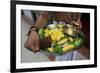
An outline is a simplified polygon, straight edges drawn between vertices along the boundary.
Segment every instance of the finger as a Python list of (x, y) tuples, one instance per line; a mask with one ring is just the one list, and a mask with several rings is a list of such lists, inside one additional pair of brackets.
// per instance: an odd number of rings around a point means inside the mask
[(39, 41), (36, 41), (35, 44), (35, 48), (38, 52), (39, 50)]
[(39, 50), (39, 41), (36, 41), (35, 44), (35, 48), (38, 52)]
[(79, 26), (79, 23), (78, 23), (74, 21), (73, 22), (75, 25)]
[(35, 39), (34, 45), (35, 43), (35, 48), (38, 52), (39, 50), (39, 40), (38, 35)]
[(32, 46), (30, 39), (28, 37), (24, 45), (26, 47), (24, 48), (31, 49), (31, 44)]
[(36, 50), (34, 46), (31, 47), (31, 48), (34, 53), (36, 53)]
[(82, 24), (80, 22), (80, 29), (82, 29)]

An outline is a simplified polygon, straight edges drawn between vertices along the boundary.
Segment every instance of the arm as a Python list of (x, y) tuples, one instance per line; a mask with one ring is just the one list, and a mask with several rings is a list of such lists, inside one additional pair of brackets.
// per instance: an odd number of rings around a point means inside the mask
[(35, 24), (36, 27), (41, 28), (39, 27), (44, 27), (46, 25), (48, 18), (48, 12), (40, 12), (39, 18), (38, 16), (36, 23)]
[[(84, 46), (81, 47), (81, 48), (77, 50), (77, 51), (88, 59), (90, 59), (90, 49)], [(79, 13), (76, 14), (77, 16), (76, 15), (77, 19), (75, 22), (77, 26), (77, 22), (78, 23), (81, 30), (82, 29), (81, 18), (81, 14)]]
[[(39, 47), (40, 49), (39, 44), (39, 37), (36, 31), (33, 30), (37, 28), (33, 28), (31, 29), (30, 30), (30, 34), (29, 32), (28, 37), (24, 45), (25, 47), (26, 48), (27, 48), (33, 51), (34, 52), (36, 52), (40, 50)], [(41, 12), (37, 20), (36, 21), (35, 26), (38, 28), (40, 28), (44, 26), (44, 24), (45, 26), (48, 18), (48, 12)]]
[(73, 18), (74, 21), (72, 22), (81, 29), (82, 29), (81, 18), (81, 13), (74, 13), (72, 18)]
[(87, 47), (83, 46), (81, 48), (77, 50), (77, 51), (88, 59), (90, 59), (90, 51)]

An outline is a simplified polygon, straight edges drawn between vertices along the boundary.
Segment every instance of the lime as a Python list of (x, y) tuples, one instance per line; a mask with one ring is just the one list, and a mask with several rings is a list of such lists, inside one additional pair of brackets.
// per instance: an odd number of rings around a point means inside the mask
[(78, 47), (83, 43), (83, 39), (79, 38), (77, 38), (76, 40), (75, 38), (74, 44), (77, 48)]

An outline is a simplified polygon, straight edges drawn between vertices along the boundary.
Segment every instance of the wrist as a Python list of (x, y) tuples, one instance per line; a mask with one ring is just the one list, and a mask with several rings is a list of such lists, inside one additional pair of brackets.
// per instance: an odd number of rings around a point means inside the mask
[(34, 31), (31, 31), (29, 35), (32, 34), (37, 33), (37, 32), (33, 30)]
[(38, 32), (38, 28), (36, 26), (32, 26), (29, 31), (28, 34), (29, 37), (30, 33), (34, 31), (34, 32)]

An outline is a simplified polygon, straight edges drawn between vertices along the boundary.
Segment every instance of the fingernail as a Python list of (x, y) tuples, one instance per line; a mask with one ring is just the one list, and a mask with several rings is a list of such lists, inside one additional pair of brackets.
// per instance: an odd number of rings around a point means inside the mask
[(39, 50), (39, 48), (36, 48), (36, 50)]
[(39, 52), (41, 50), (38, 48), (36, 48), (36, 52)]

